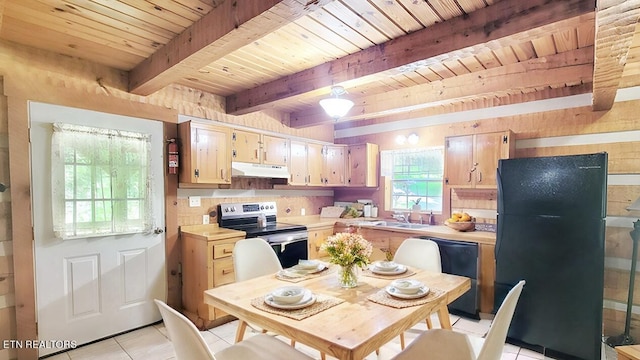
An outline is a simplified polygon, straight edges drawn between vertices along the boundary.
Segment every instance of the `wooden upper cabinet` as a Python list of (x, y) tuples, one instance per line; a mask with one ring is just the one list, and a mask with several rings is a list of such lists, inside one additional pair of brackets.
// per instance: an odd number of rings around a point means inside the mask
[(323, 153), (324, 145), (319, 144), (315, 143), (307, 143), (307, 170), (308, 174), (307, 185), (312, 186), (324, 186), (324, 157)]
[(513, 139), (513, 131), (508, 131), (449, 137), (445, 138), (445, 184), (452, 187), (475, 188), (496, 188), (497, 184), (496, 179), (498, 160), (512, 157), (515, 153), (515, 139)]
[[(330, 161), (327, 155), (327, 145), (297, 140), (291, 140), (290, 145), (290, 161), (289, 170), (290, 174), (289, 185), (318, 186), (325, 186), (336, 185), (332, 182), (340, 183), (340, 178), (344, 179), (344, 165), (340, 166), (341, 163), (344, 164), (344, 159), (343, 152), (338, 152), (330, 151)], [(332, 171), (336, 173), (332, 178), (324, 175), (332, 172)], [(340, 184), (344, 185), (344, 181)]]
[(181, 165), (179, 169), (179, 183), (192, 184), (231, 184), (231, 153), (230, 149), (231, 129), (226, 127), (204, 124), (189, 121), (179, 124), (178, 130), (181, 146)]
[(289, 144), (289, 140), (285, 138), (267, 135), (263, 134), (262, 139), (263, 150), (263, 154), (262, 163), (270, 165), (280, 165), (285, 166), (288, 164)]
[(290, 174), (289, 185), (307, 185), (309, 173), (308, 172), (307, 147), (307, 143), (302, 141), (291, 140), (290, 145), (290, 163), (289, 170)]
[(344, 186), (346, 183), (346, 161), (347, 145), (324, 145), (324, 164), (323, 173), (325, 186)]
[(251, 163), (260, 163), (261, 159), (260, 157), (261, 149), (261, 134), (247, 131), (234, 129), (232, 132), (232, 157), (233, 161)]
[(379, 178), (378, 173), (378, 164), (379, 152), (378, 145), (369, 143), (364, 144), (348, 145), (347, 156), (347, 169), (348, 173), (347, 181), (347, 185), (353, 187), (377, 187)]
[(289, 148), (289, 140), (285, 138), (274, 136), (243, 130), (234, 129), (232, 133), (232, 153), (233, 161), (240, 162), (260, 164), (277, 165), (285, 166), (288, 164)]

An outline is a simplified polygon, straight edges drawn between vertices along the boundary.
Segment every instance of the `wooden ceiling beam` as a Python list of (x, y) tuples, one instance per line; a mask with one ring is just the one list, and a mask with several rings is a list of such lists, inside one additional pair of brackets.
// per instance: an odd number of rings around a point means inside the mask
[[(469, 98), (535, 88), (544, 88), (579, 83), (591, 83), (593, 74), (593, 46), (549, 56), (480, 71), (385, 93), (368, 96), (358, 99), (348, 115), (339, 121), (344, 121), (368, 119), (410, 112), (429, 107), (438, 106)], [(314, 126), (332, 121), (320, 107), (316, 106), (312, 109), (291, 113), (290, 126), (296, 128)]]
[(597, 111), (610, 109), (613, 105), (626, 62), (640, 14), (640, 0), (598, 0), (596, 17), (595, 52), (593, 84), (593, 109)]
[(300, 18), (332, 1), (333, 0), (315, 0), (311, 1), (301, 0), (224, 0), (213, 3), (219, 3), (216, 7), (200, 19), (130, 71), (129, 76), (129, 92), (146, 96), (172, 83), (176, 83), (191, 72), (200, 70), (205, 66), (283, 26)]
[(593, 21), (594, 0), (573, 0), (559, 1), (537, 0), (504, 0), (475, 11), (463, 17), (457, 17), (449, 20), (346, 56), (227, 97), (226, 112), (238, 115), (273, 107), (279, 100), (295, 98), (303, 99), (310, 94), (328, 94), (331, 86), (339, 84), (348, 87), (348, 82), (389, 71), (390, 74), (427, 66), (445, 60), (466, 57), (483, 51), (485, 43), (490, 49), (496, 49), (530, 40), (551, 31), (573, 28), (587, 21)]
[(338, 122), (334, 124), (334, 130), (338, 132), (343, 130), (365, 126), (406, 120), (411, 119), (418, 119), (437, 116), (466, 111), (484, 109), (495, 107), (556, 98), (591, 93), (592, 89), (592, 83), (587, 83), (568, 87), (552, 88), (547, 88), (535, 91), (504, 95), (498, 94), (480, 97), (475, 97), (471, 99), (463, 99), (451, 102), (442, 106), (437, 106), (420, 109), (413, 111), (386, 116), (368, 120)]

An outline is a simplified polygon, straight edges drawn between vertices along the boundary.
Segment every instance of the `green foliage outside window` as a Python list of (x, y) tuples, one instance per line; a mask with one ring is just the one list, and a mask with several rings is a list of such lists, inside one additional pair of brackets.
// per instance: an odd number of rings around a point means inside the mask
[(444, 160), (444, 152), (442, 147), (436, 148), (385, 151), (382, 155), (383, 175), (391, 177), (392, 192), (390, 201), (392, 210), (412, 210), (414, 205), (419, 205), (421, 211), (427, 211), (442, 212)]
[(52, 141), (52, 187), (54, 216), (54, 230), (57, 236), (64, 239), (69, 238), (142, 232), (151, 230), (149, 184), (149, 136), (144, 134), (55, 123)]

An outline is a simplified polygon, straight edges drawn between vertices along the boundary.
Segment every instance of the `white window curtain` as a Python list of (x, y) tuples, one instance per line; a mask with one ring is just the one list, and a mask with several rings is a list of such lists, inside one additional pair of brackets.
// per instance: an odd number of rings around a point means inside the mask
[(150, 185), (150, 135), (140, 133), (57, 123), (53, 125), (52, 146), (52, 204), (53, 226), (56, 237), (66, 239), (135, 233), (147, 233), (152, 231), (153, 223), (151, 207)]

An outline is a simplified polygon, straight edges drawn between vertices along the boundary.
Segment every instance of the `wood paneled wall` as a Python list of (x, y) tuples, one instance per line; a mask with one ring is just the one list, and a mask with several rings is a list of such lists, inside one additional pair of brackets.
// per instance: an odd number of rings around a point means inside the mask
[[(154, 118), (170, 123), (177, 122), (177, 113), (324, 141), (333, 141), (333, 125), (298, 129), (288, 128), (288, 117), (275, 113), (260, 113), (238, 117), (225, 115), (222, 98), (178, 86), (168, 87), (149, 97), (134, 96), (126, 92), (126, 73), (76, 59), (32, 49), (0, 41), (0, 75), (4, 80), (4, 93), (7, 97), (0, 96), (0, 182), (9, 183), (9, 164), (7, 119), (11, 113), (26, 130), (26, 99), (132, 116)], [(640, 121), (637, 116), (640, 100), (618, 103), (608, 112), (595, 112), (589, 107), (550, 111), (499, 118), (431, 126), (421, 125), (416, 130), (421, 138), (418, 146), (443, 146), (444, 136), (499, 131), (510, 129), (516, 133), (517, 141), (589, 134), (622, 133), (640, 130)], [(12, 269), (12, 257), (16, 256), (12, 228), (19, 226), (23, 233), (30, 233), (30, 223), (10, 224), (11, 216), (29, 220), (31, 213), (11, 214), (11, 198), (6, 194), (0, 194), (0, 244), (5, 251), (0, 254), (0, 298), (6, 300), (0, 303), (0, 336), (4, 339), (37, 339), (32, 308), (14, 306), (13, 297), (18, 291), (14, 288), (13, 273), (17, 277), (18, 269)], [(608, 151), (610, 157), (609, 174), (640, 174), (640, 140), (563, 146), (535, 146), (522, 148), (517, 151), (517, 157)], [(494, 211), (495, 192), (453, 191), (448, 207)], [(315, 209), (333, 202), (328, 196), (286, 196), (277, 198), (279, 210), (285, 212), (282, 216), (299, 215), (299, 209), (304, 206), (309, 214), (317, 213)], [(222, 197), (204, 201), (201, 209), (188, 208), (184, 200), (175, 197), (175, 218), (175, 226), (201, 222), (203, 215), (220, 202), (244, 200)], [(609, 186), (609, 216), (629, 217), (623, 209), (640, 194), (640, 184)], [(630, 258), (628, 227), (607, 227), (607, 258), (623, 261)], [(628, 270), (608, 267), (604, 292), (607, 299), (617, 306), (623, 302), (628, 285)], [(410, 132), (405, 130), (341, 139), (345, 143), (373, 142), (379, 144), (381, 150), (396, 148), (393, 140), (397, 134)], [(616, 335), (624, 324), (624, 311), (610, 305), (605, 310), (605, 334)], [(337, 197), (372, 198), (380, 203), (380, 190), (336, 190)], [(20, 174), (12, 174), (18, 179), (29, 179), (29, 168), (23, 164), (13, 164)], [(20, 256), (29, 256), (31, 238), (20, 239)], [(15, 280), (20, 286), (33, 286), (33, 278), (26, 277)], [(634, 315), (634, 337), (640, 338), (639, 327), (640, 315)], [(28, 181), (13, 185), (28, 190), (30, 185)], [(0, 358), (12, 358), (12, 354), (0, 351)], [(16, 110), (7, 107), (15, 102), (21, 108)], [(176, 254), (172, 253), (171, 261), (176, 262)], [(21, 331), (17, 331), (16, 322), (20, 323)], [(34, 358), (32, 352), (23, 358)], [(254, 200), (274, 200), (262, 197)], [(640, 305), (640, 294), (635, 302)], [(177, 237), (171, 245), (175, 248)]]
[[(36, 334), (34, 281), (32, 268), (33, 256), (31, 223), (27, 220), (11, 223), (10, 219), (30, 219), (30, 176), (28, 152), (28, 118), (27, 105), (30, 100), (116, 114), (165, 121), (165, 136), (174, 138), (177, 128), (178, 114), (186, 115), (322, 141), (333, 141), (333, 128), (331, 124), (302, 129), (288, 128), (289, 116), (272, 111), (239, 116), (225, 115), (223, 98), (181, 86), (170, 86), (146, 97), (134, 95), (127, 93), (127, 74), (104, 66), (73, 58), (0, 41), (0, 77), (4, 80), (0, 97), (0, 182), (9, 183), (9, 165), (11, 165), (12, 194), (19, 194), (20, 201), (11, 202), (8, 193), (0, 194), (0, 244), (5, 251), (0, 257), (0, 340), (29, 340), (38, 338)], [(168, 303), (177, 308), (181, 307), (179, 279), (179, 255), (177, 180), (168, 177), (166, 190), (167, 228), (166, 237), (168, 280)], [(36, 349), (22, 349), (16, 354), (22, 359), (37, 358)], [(0, 349), (0, 358), (9, 359), (17, 355), (12, 351)], [(8, 136), (11, 127), (11, 145), (20, 151), (9, 151)], [(12, 268), (14, 261), (23, 266)], [(4, 238), (5, 233), (11, 236)]]
[[(0, 340), (16, 338), (16, 323), (15, 304), (14, 299), (15, 295), (13, 262), (13, 248), (11, 218), (11, 200), (9, 192), (5, 191), (0, 193)], [(10, 185), (9, 163), (9, 152), (8, 145), (9, 139), (7, 113), (7, 98), (0, 93), (0, 183), (6, 185)], [(14, 349), (0, 349), (0, 358), (7, 359), (14, 358), (17, 354)], [(4, 84), (2, 77), (0, 77), (0, 91)]]
[[(603, 152), (607, 152), (609, 157), (609, 179), (623, 179), (622, 183), (610, 182), (608, 187), (606, 247), (604, 331), (605, 335), (617, 335), (623, 331), (629, 280), (629, 267), (631, 255), (631, 240), (629, 235), (631, 223), (639, 214), (631, 214), (625, 210), (640, 194), (640, 155), (640, 119), (637, 115), (640, 100), (615, 103), (611, 110), (595, 112), (589, 107), (582, 107), (560, 110), (537, 112), (531, 111), (527, 114), (438, 125), (417, 127), (410, 130), (395, 131), (338, 139), (342, 143), (352, 144), (366, 142), (378, 143), (381, 150), (399, 148), (393, 141), (397, 135), (415, 132), (421, 137), (417, 147), (443, 146), (445, 136), (491, 132), (511, 129), (516, 135), (516, 157), (531, 157)], [(495, 214), (496, 208), (497, 191), (487, 190), (445, 189), (445, 218), (452, 209), (462, 209), (471, 213)], [(633, 311), (631, 334), (636, 339), (640, 338), (640, 308)], [(633, 286), (637, 294), (634, 299), (634, 305), (640, 305), (640, 275)], [(336, 200), (351, 200), (354, 196), (345, 192), (336, 192)], [(371, 198), (383, 201), (378, 192), (369, 191)], [(495, 222), (495, 217), (489, 216), (478, 221)], [(380, 216), (389, 217), (389, 213), (382, 211)], [(443, 217), (438, 217), (439, 222), (443, 222)]]

